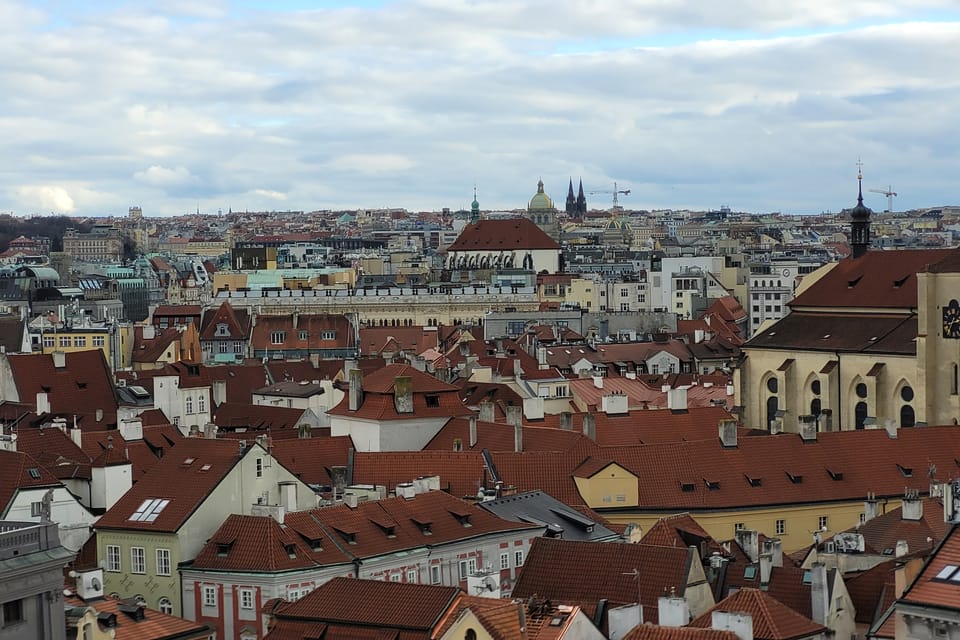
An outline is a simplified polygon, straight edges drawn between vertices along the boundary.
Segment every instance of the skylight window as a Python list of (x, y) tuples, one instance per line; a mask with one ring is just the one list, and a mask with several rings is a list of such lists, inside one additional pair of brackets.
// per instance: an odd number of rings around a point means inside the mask
[(148, 499), (143, 502), (129, 519), (130, 521), (141, 522), (154, 522), (160, 514), (171, 501), (167, 499)]
[(41, 476), (39, 468), (30, 468), (28, 471), (29, 475), (34, 479), (40, 479)]
[(958, 565), (945, 565), (935, 577), (935, 579), (944, 580), (949, 580), (956, 573), (958, 573)]

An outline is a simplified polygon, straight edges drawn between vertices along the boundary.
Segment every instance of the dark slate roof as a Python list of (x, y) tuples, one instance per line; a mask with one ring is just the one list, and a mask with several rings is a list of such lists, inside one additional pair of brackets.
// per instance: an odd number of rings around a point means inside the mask
[(481, 507), (506, 520), (544, 525), (553, 529), (566, 540), (581, 541), (601, 541), (619, 538), (618, 534), (591, 518), (557, 500), (548, 494), (541, 491), (530, 491), (479, 503)]
[(757, 348), (841, 352), (886, 353), (898, 355), (916, 355), (917, 319), (916, 315), (879, 315), (827, 313), (807, 313), (795, 311), (752, 338), (747, 344), (747, 348)]

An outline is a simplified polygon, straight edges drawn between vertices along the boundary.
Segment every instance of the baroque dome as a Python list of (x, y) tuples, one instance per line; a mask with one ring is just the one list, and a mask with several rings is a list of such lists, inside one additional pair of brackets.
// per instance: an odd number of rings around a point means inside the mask
[(538, 182), (538, 189), (536, 194), (531, 199), (528, 206), (528, 211), (537, 211), (550, 210), (554, 209), (554, 205), (551, 199), (544, 191), (544, 184), (541, 178)]

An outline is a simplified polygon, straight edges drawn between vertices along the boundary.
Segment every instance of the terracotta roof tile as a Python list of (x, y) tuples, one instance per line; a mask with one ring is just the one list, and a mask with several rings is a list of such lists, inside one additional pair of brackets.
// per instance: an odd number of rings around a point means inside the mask
[(67, 605), (75, 607), (93, 606), (98, 613), (111, 614), (115, 616), (116, 624), (113, 628), (116, 640), (166, 640), (172, 638), (187, 640), (194, 639), (198, 640), (210, 637), (213, 631), (205, 625), (167, 614), (152, 609), (144, 608), (142, 619), (136, 619), (120, 609), (123, 605), (125, 609), (131, 605), (129, 601), (108, 597), (87, 602), (75, 596), (68, 596), (63, 599)]
[(686, 548), (670, 548), (640, 544), (578, 542), (547, 538), (538, 538), (534, 540), (512, 593), (513, 598), (527, 598), (534, 595), (556, 602), (580, 603), (593, 603), (605, 598), (613, 606), (636, 603), (638, 595), (638, 582), (633, 572), (640, 570), (639, 594), (645, 615), (656, 621), (658, 597), (674, 588), (679, 594), (685, 590), (691, 551)]
[(738, 636), (732, 631), (715, 630), (708, 628), (674, 627), (666, 627), (647, 623), (634, 627), (621, 640), (737, 640)]
[(744, 588), (718, 603), (712, 608), (691, 622), (689, 627), (708, 628), (712, 626), (712, 611), (747, 613), (751, 615), (753, 624), (753, 633), (755, 640), (791, 640), (813, 636), (825, 632), (826, 628), (801, 615), (775, 599), (765, 592), (758, 589)]
[[(117, 403), (110, 371), (102, 351), (98, 349), (64, 353), (65, 367), (55, 368), (53, 355), (36, 354), (7, 356), (19, 396), (26, 403), (33, 405), (39, 392), (47, 392), (52, 414), (77, 415), (81, 428), (101, 430), (116, 422)], [(96, 420), (97, 410), (102, 410), (103, 414), (101, 421)]]
[(465, 226), (455, 242), (448, 247), (446, 251), (504, 251), (526, 249), (551, 249), (559, 251), (561, 246), (529, 219), (520, 217), (507, 219), (489, 219)]
[[(261, 315), (257, 317), (256, 324), (252, 327), (250, 340), (253, 349), (281, 352), (288, 350), (300, 352), (311, 350), (348, 348), (354, 346), (354, 331), (350, 322), (344, 315), (326, 314), (297, 314), (295, 328), (293, 314), (281, 315)], [(272, 338), (276, 332), (283, 332), (284, 340), (279, 344), (274, 342)], [(322, 338), (325, 331), (333, 331), (336, 336), (332, 339)], [(301, 332), (306, 332), (306, 338), (301, 340)]]
[(336, 466), (347, 467), (349, 451), (352, 447), (352, 439), (348, 436), (329, 436), (304, 439), (278, 440), (274, 442), (271, 451), (278, 461), (306, 484), (328, 486), (332, 485), (331, 469)]
[(212, 421), (222, 429), (231, 430), (263, 431), (270, 430), (275, 431), (288, 430), (296, 432), (297, 428), (304, 416), (305, 410), (296, 408), (271, 405), (259, 405), (248, 403), (240, 403), (226, 402), (217, 407), (212, 414)]
[[(235, 309), (225, 300), (218, 308), (205, 310), (201, 323), (200, 334), (200, 340), (239, 339), (245, 339), (250, 336), (251, 326), (249, 315), (245, 309)], [(216, 336), (218, 324), (226, 324), (228, 336)]]
[[(951, 579), (938, 578), (947, 567), (960, 567), (960, 527), (954, 525), (927, 562), (917, 577), (900, 598), (903, 602), (945, 608), (955, 611), (960, 610), (960, 583)], [(955, 569), (954, 573), (960, 569)]]
[(28, 489), (64, 486), (57, 478), (30, 456), (25, 453), (0, 450), (0, 514), (5, 513), (12, 499), (20, 489)]

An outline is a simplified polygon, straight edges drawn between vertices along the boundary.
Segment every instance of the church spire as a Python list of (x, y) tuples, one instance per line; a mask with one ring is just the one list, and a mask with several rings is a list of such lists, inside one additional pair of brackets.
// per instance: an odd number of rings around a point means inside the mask
[(587, 205), (586, 200), (583, 188), (582, 177), (579, 182), (579, 191), (576, 202), (577, 206), (577, 212), (579, 217), (582, 218), (586, 216), (587, 210)]
[(471, 204), (471, 224), (477, 224), (480, 220), (480, 206), (477, 197), (477, 189), (475, 184), (474, 189), (474, 195), (473, 200)]
[(858, 178), (858, 195), (857, 204), (851, 211), (851, 229), (850, 242), (852, 250), (852, 257), (855, 259), (864, 255), (870, 247), (870, 218), (872, 211), (863, 204), (862, 185), (862, 162), (858, 159), (857, 165), (858, 169), (857, 180)]
[(574, 193), (572, 182), (572, 176), (569, 182), (568, 192), (567, 196), (566, 201), (565, 211), (569, 217), (576, 217), (576, 199)]

